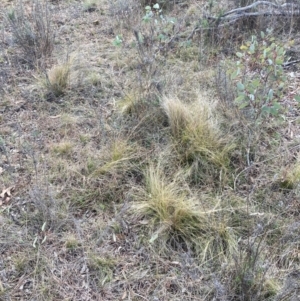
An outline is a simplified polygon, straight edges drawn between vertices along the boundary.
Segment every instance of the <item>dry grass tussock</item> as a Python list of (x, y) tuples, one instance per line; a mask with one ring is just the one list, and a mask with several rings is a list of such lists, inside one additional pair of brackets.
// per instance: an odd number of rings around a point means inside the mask
[(141, 218), (151, 232), (150, 244), (158, 240), (160, 245), (165, 245), (163, 248), (164, 252), (168, 253), (168, 249), (172, 244), (179, 245), (184, 249), (194, 250), (201, 263), (212, 259), (216, 262), (222, 262), (224, 254), (231, 254), (237, 251), (237, 237), (249, 226), (248, 221), (244, 223), (232, 220), (231, 216), (233, 212), (240, 212), (241, 216), (244, 209), (242, 203), (234, 203), (228, 202), (225, 206), (220, 198), (213, 198), (203, 193), (192, 193), (186, 189), (181, 180), (183, 175), (179, 174), (172, 180), (165, 176), (159, 166), (150, 166), (145, 173), (145, 186), (138, 195), (137, 200), (132, 207), (133, 214)]
[(181, 160), (184, 165), (188, 164), (192, 168), (188, 168), (190, 173), (200, 173), (199, 178), (205, 177), (205, 171), (208, 175), (210, 169), (227, 171), (230, 161), (230, 156), (236, 146), (233, 136), (225, 133), (221, 128), (221, 118), (217, 111), (217, 104), (202, 97), (200, 93), (197, 100), (189, 103), (185, 103), (174, 97), (165, 97), (162, 103), (162, 107), (167, 115), (174, 143)]
[(49, 72), (47, 76), (47, 85), (50, 91), (54, 93), (55, 96), (59, 96), (63, 94), (63, 93), (67, 88), (69, 83), (70, 69), (69, 63), (65, 63), (65, 64), (53, 66), (49, 71)]
[(101, 80), (100, 75), (90, 71), (88, 71), (88, 66), (89, 64), (83, 56), (84, 52), (82, 53), (77, 51), (70, 54), (66, 54), (66, 56), (63, 60), (59, 60), (57, 64), (53, 64), (48, 70), (40, 70), (41, 74), (37, 78), (34, 89), (41, 92), (47, 101), (56, 100), (66, 95), (68, 91), (77, 90), (87, 90), (94, 86), (97, 86)]
[[(231, 69), (239, 58), (234, 53), (249, 50), (256, 23), (237, 22), (233, 32), (226, 25), (216, 29), (213, 20), (242, 1), (158, 1), (160, 7), (151, 1), (126, 0), (48, 1), (25, 0), (0, 2), (5, 18), (1, 19), (0, 64), (0, 300), (142, 300), (265, 301), (298, 300), (300, 291), (299, 201), (300, 197), (299, 116), (297, 63), (294, 70), (280, 68), (286, 91), (269, 91), (264, 114), (259, 123), (244, 114), (249, 108), (254, 110), (258, 107), (245, 101), (259, 98), (254, 88), (261, 83), (250, 81), (255, 74), (255, 68), (244, 84), (234, 82), (240, 75)], [(273, 30), (274, 41), (291, 39), (283, 31)], [(277, 100), (282, 109), (278, 115), (271, 96), (280, 95)], [(241, 104), (234, 97), (251, 90), (255, 96), (241, 95)], [(297, 56), (298, 35), (290, 52)], [(291, 54), (280, 53), (285, 62)], [(270, 67), (270, 61), (264, 61), (265, 69)], [(259, 29), (255, 34), (260, 42)]]
[(199, 154), (212, 163), (221, 166), (225, 166), (229, 163), (227, 157), (230, 149), (234, 147), (234, 143), (231, 147), (228, 144), (228, 137), (225, 138), (223, 133), (221, 131), (218, 117), (216, 115), (216, 103), (209, 102), (200, 96), (198, 100), (188, 104), (186, 104), (175, 98), (165, 98), (162, 105), (168, 117), (173, 137), (177, 140), (179, 145), (184, 145), (185, 149), (185, 156), (187, 159), (195, 157)]

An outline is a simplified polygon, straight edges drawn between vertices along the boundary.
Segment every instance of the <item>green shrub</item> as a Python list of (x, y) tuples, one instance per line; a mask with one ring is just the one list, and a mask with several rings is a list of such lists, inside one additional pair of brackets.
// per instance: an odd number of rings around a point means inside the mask
[(246, 116), (256, 123), (261, 123), (262, 120), (279, 115), (284, 110), (280, 102), (284, 95), (286, 88), (286, 77), (284, 73), (283, 65), (285, 57), (285, 47), (270, 34), (266, 35), (261, 31), (261, 37), (252, 36), (251, 40), (240, 47), (241, 51), (236, 53), (238, 60), (235, 65), (235, 69), (230, 71), (231, 80), (236, 83), (237, 95), (235, 102), (238, 107), (244, 112)]

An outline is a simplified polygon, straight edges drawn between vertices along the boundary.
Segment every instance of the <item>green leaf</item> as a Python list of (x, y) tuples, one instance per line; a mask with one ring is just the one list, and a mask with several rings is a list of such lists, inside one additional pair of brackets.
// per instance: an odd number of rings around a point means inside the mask
[(234, 71), (230, 76), (232, 80), (236, 79), (240, 72), (240, 68), (236, 68), (238, 69)]
[(252, 55), (255, 51), (255, 45), (252, 43), (249, 48), (250, 55), (251, 53)]
[(240, 91), (244, 91), (245, 87), (241, 82), (238, 82), (237, 85), (237, 89)]
[(300, 102), (300, 95), (295, 95), (294, 99), (298, 102)]
[(274, 103), (274, 105), (270, 107), (270, 112), (269, 110), (270, 114), (272, 114), (273, 116), (277, 116), (279, 112), (279, 111), (281, 108), (280, 104), (276, 103)]
[(280, 90), (284, 88), (285, 84), (284, 82), (280, 82), (278, 86), (279, 91)]
[(149, 241), (149, 243), (153, 243), (158, 237), (158, 233), (157, 232), (153, 234)]
[(267, 56), (267, 49), (264, 49), (263, 54), (264, 60)]
[(285, 51), (282, 47), (278, 49), (277, 52), (278, 56), (281, 56), (285, 54)]
[(272, 106), (263, 106), (262, 108), (262, 112), (268, 113), (274, 116), (277, 116), (279, 112), (280, 109), (282, 108), (280, 104), (276, 102), (274, 102)]
[(249, 105), (247, 102), (244, 102), (239, 105), (239, 109), (243, 109)]
[(153, 5), (154, 10), (155, 9), (159, 9), (160, 8), (158, 3), (157, 3)]
[(114, 40), (113, 43), (114, 46), (120, 46), (121, 45), (123, 41), (122, 40), (122, 36), (117, 35)]
[[(237, 98), (236, 97), (234, 101), (237, 103), (240, 103), (244, 101), (246, 96), (244, 93), (242, 94), (240, 94)], [(246, 104), (247, 106), (247, 101)]]
[(239, 52), (237, 52), (236, 55), (237, 56), (240, 58), (243, 57), (243, 53)]
[(255, 79), (253, 79), (251, 83), (251, 85), (253, 89), (257, 89), (258, 88), (260, 84), (260, 80), (257, 78)]
[(230, 76), (231, 80), (232, 80), (236, 79), (238, 74), (237, 75), (237, 71), (233, 72)]
[(270, 59), (268, 59), (269, 66), (270, 65), (274, 64), (272, 63), (274, 62)]
[(274, 102), (272, 107), (277, 110), (279, 110), (283, 107), (282, 106), (280, 103), (276, 102)]
[(270, 101), (273, 97), (273, 91), (274, 90), (270, 89), (268, 94), (268, 98)]
[(264, 39), (265, 35), (263, 31), (261, 31), (261, 38)]
[(149, 13), (147, 13), (142, 19), (145, 23), (149, 23), (151, 19), (152, 15)]
[(163, 34), (159, 34), (158, 36), (159, 40), (163, 41), (167, 40), (167, 36)]

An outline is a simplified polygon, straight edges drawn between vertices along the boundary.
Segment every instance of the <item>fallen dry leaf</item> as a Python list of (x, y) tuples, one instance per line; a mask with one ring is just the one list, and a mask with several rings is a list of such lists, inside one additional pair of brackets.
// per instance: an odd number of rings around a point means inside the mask
[(0, 206), (4, 204), (8, 204), (11, 199), (11, 192), (15, 189), (13, 188), (15, 187), (11, 186), (5, 189), (3, 189), (2, 193), (0, 195)]
[(14, 189), (14, 186), (11, 186), (5, 189), (3, 189), (2, 194), (1, 192), (0, 197), (4, 199), (4, 198), (9, 197), (11, 197), (11, 193)]

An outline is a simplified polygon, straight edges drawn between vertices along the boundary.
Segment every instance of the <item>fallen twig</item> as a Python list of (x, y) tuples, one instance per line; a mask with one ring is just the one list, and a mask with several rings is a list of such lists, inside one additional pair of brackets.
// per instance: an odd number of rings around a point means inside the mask
[[(247, 6), (231, 10), (218, 17), (208, 16), (205, 17), (206, 19), (214, 21), (216, 23), (216, 27), (221, 27), (225, 25), (231, 24), (243, 18), (263, 16), (300, 16), (300, 5), (295, 4), (291, 3), (287, 3), (280, 5), (267, 1), (257, 1)], [(254, 8), (257, 8), (259, 5), (268, 6), (268, 10), (254, 11), (250, 11)], [(226, 24), (220, 24), (225, 23)]]

